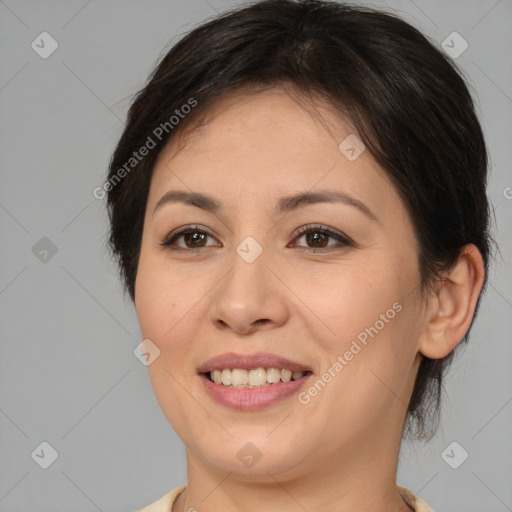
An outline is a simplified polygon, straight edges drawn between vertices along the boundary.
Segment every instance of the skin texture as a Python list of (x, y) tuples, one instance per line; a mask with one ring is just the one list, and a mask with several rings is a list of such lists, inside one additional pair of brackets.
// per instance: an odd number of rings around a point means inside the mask
[[(165, 416), (187, 447), (188, 487), (172, 510), (229, 511), (405, 511), (409, 509), (396, 491), (396, 473), (401, 435), (406, 409), (422, 353), (434, 358), (445, 357), (460, 341), (469, 327), (483, 279), (483, 262), (477, 248), (469, 244), (453, 270), (425, 302), (419, 292), (418, 249), (409, 215), (392, 184), (367, 151), (350, 162), (337, 147), (353, 130), (332, 115), (332, 108), (316, 103), (325, 123), (310, 114), (296, 97), (279, 88), (246, 97), (230, 94), (210, 109), (207, 122), (193, 132), (185, 147), (166, 146), (159, 156), (149, 192), (136, 285), (135, 304), (143, 338), (149, 338), (162, 352), (148, 368), (154, 392)], [(205, 391), (195, 369), (212, 357), (227, 352), (270, 352), (312, 367), (315, 381), (346, 351), (361, 332), (374, 324), (397, 302), (402, 308), (307, 405), (299, 403), (296, 394), (260, 411), (234, 411), (214, 402)], [(363, 202), (377, 218), (376, 222), (353, 206), (339, 203), (311, 205), (277, 216), (273, 207), (281, 196), (321, 189), (340, 190)], [(169, 190), (203, 192), (223, 203), (223, 208), (215, 214), (183, 203), (166, 204), (153, 213), (156, 203)], [(159, 245), (173, 230), (193, 224), (213, 235), (198, 243), (180, 237), (175, 243), (188, 252), (178, 252)], [(312, 223), (331, 228), (354, 240), (354, 246), (342, 246), (332, 237), (319, 242), (296, 229)], [(250, 265), (236, 253), (237, 246), (249, 235), (259, 242), (264, 252)], [(249, 469), (236, 454), (249, 441), (260, 450), (262, 458)]]

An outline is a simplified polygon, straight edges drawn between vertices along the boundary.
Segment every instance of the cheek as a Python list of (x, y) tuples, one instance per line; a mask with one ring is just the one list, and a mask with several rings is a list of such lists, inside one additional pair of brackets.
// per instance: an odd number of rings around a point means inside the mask
[[(185, 437), (190, 429), (190, 423), (196, 415), (190, 395), (183, 387), (184, 377), (183, 372), (187, 362), (191, 359), (191, 346), (190, 341), (193, 335), (193, 331), (198, 324), (198, 309), (193, 307), (199, 300), (198, 293), (202, 288), (197, 283), (197, 275), (195, 284), (178, 272), (163, 268), (167, 265), (161, 260), (141, 252), (138, 270), (135, 302), (142, 338), (149, 339), (158, 347), (160, 354), (147, 368), (154, 394), (164, 415), (179, 435)], [(185, 416), (183, 410), (188, 412)]]
[(304, 317), (309, 318), (313, 312), (317, 318), (321, 338), (317, 339), (328, 352), (339, 353), (349, 349), (352, 340), (358, 340), (362, 343), (372, 335), (389, 330), (390, 326), (400, 314), (397, 310), (403, 307), (401, 303), (403, 296), (401, 283), (396, 271), (392, 272), (384, 266), (373, 269), (368, 265), (344, 267), (340, 266), (322, 275), (318, 275), (309, 282), (303, 282), (297, 285), (301, 291), (299, 293), (305, 308)]
[[(179, 384), (168, 375), (166, 371), (178, 376), (194, 371), (190, 368), (190, 361), (194, 360), (194, 349), (198, 328), (205, 320), (208, 284), (208, 272), (179, 268), (175, 265), (171, 266), (162, 254), (156, 254), (142, 251), (138, 269), (135, 302), (142, 338), (151, 340), (159, 349), (161, 356), (148, 369), (154, 383), (162, 383), (168, 388), (179, 388)], [(157, 377), (158, 372), (163, 375)], [(215, 281), (208, 285), (213, 286)]]
[(172, 341), (176, 326), (181, 318), (185, 319), (186, 315), (190, 311), (195, 299), (193, 284), (174, 269), (167, 268), (165, 259), (156, 256), (147, 251), (142, 250), (139, 262), (136, 284), (135, 303), (137, 314), (142, 336), (150, 339), (158, 345), (162, 345), (161, 349), (165, 348), (164, 340)]
[(390, 405), (402, 391), (415, 355), (417, 333), (415, 329), (417, 314), (414, 304), (415, 296), (408, 291), (408, 285), (415, 280), (412, 272), (408, 278), (405, 268), (401, 273), (390, 265), (381, 264), (378, 268), (365, 265), (359, 268), (339, 269), (315, 281), (315, 286), (303, 287), (301, 297), (308, 308), (301, 314), (311, 318), (311, 310), (319, 317), (313, 322), (319, 327), (309, 330), (316, 347), (321, 348), (322, 358), (322, 371), (336, 375), (328, 385), (330, 398), (324, 402), (325, 406), (340, 411), (342, 417), (349, 409), (368, 419), (378, 410), (382, 413), (382, 404)]

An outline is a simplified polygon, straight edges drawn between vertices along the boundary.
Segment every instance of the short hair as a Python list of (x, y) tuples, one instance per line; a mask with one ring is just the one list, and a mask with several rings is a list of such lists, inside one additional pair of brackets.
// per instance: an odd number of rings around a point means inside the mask
[[(118, 263), (124, 290), (135, 301), (135, 286), (145, 211), (153, 169), (161, 149), (203, 116), (213, 104), (226, 94), (241, 92), (249, 94), (281, 86), (298, 92), (306, 99), (320, 98), (328, 102), (340, 118), (350, 122), (370, 153), (395, 186), (411, 218), (418, 246), (418, 266), (421, 278), (421, 291), (425, 292), (455, 264), (463, 246), (472, 242), (480, 251), (485, 265), (484, 290), (486, 286), (491, 242), (489, 230), (490, 208), (486, 194), (488, 156), (483, 135), (466, 79), (449, 58), (414, 27), (395, 15), (374, 9), (328, 1), (265, 0), (231, 10), (216, 16), (192, 30), (178, 41), (159, 62), (131, 105), (124, 130), (111, 159), (108, 173), (107, 206), (110, 222), (109, 249)], [(438, 427), (443, 376), (453, 357), (453, 351), (442, 359), (422, 358), (408, 407), (405, 432), (417, 439), (432, 438)], [(152, 141), (145, 157), (135, 159), (133, 154)], [(481, 299), (480, 293), (473, 319), (463, 341), (467, 342)], [(121, 181), (114, 183), (123, 168)]]

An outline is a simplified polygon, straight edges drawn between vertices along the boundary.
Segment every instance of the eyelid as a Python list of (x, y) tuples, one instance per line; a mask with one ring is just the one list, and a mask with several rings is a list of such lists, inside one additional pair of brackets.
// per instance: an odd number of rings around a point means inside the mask
[(215, 237), (208, 229), (203, 226), (199, 224), (193, 224), (181, 226), (177, 228), (167, 235), (164, 238), (160, 243), (161, 245), (166, 246), (170, 245), (174, 238), (180, 236), (189, 232), (203, 232), (214, 239)]
[(171, 238), (175, 235), (187, 230), (195, 230), (208, 232), (208, 234), (210, 234), (207, 228), (199, 224), (189, 224), (191, 225), (186, 225), (180, 226), (172, 231), (167, 235), (166, 234), (165, 239), (167, 239)]
[[(292, 239), (294, 240), (309, 232), (314, 232), (316, 231), (324, 233), (338, 241), (338, 244), (342, 244), (342, 246), (353, 247), (357, 245), (353, 240), (342, 232), (321, 224), (313, 223), (299, 227), (296, 231), (297, 235)], [(339, 249), (340, 247), (334, 246), (329, 249), (329, 247), (323, 248), (310, 248), (301, 246), (305, 251), (326, 252), (330, 250)]]
[(307, 232), (316, 230), (324, 232), (340, 237), (347, 239), (347, 241), (350, 241), (349, 237), (338, 231), (334, 229), (324, 225), (316, 223), (311, 223), (300, 227), (296, 229), (297, 234), (303, 234)]

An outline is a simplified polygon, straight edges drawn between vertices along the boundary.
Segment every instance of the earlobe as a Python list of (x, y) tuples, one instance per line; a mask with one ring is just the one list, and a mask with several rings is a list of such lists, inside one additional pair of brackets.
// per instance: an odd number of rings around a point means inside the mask
[(483, 260), (480, 252), (474, 244), (468, 244), (462, 248), (458, 260), (452, 269), (445, 275), (429, 305), (427, 315), (425, 329), (420, 341), (419, 350), (423, 355), (432, 359), (438, 359), (446, 357), (458, 344), (464, 337), (471, 324), (478, 299), (484, 283), (485, 271)]

